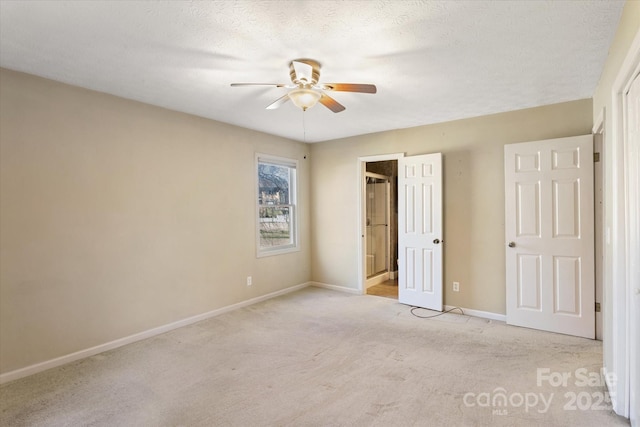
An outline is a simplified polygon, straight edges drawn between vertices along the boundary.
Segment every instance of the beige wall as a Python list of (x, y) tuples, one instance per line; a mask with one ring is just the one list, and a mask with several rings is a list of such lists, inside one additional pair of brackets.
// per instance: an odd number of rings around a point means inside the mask
[[(310, 268), (309, 219), (309, 161), (302, 158), (310, 152), (308, 145), (6, 70), (0, 70), (0, 162), (0, 372), (4, 373), (308, 281)], [(258, 152), (299, 159), (300, 224), (302, 251), (291, 254), (255, 259), (254, 155)], [(247, 275), (253, 275), (253, 287), (246, 287)]]
[[(620, 148), (620, 140), (613, 140), (612, 101), (612, 91), (615, 80), (628, 53), (634, 39), (640, 31), (640, 1), (628, 1), (625, 5), (621, 19), (599, 82), (593, 97), (593, 118), (594, 122), (603, 117), (605, 122), (604, 155), (605, 186), (604, 190), (605, 202), (605, 229), (613, 230), (614, 210), (614, 192), (623, 186), (613, 172), (616, 168), (614, 164), (614, 152)], [(604, 273), (603, 336), (604, 366), (611, 372), (616, 372), (618, 366), (625, 364), (625, 353), (620, 348), (614, 349), (615, 334), (619, 332), (613, 330), (613, 317), (617, 312), (613, 291), (614, 283), (613, 273), (615, 269), (621, 270), (615, 265), (612, 257), (614, 246), (618, 243), (615, 238), (604, 247)]]
[[(581, 100), (549, 106), (426, 126), (355, 137), (312, 145), (311, 198), (312, 210), (312, 280), (324, 283), (351, 288), (358, 288), (357, 230), (358, 218), (358, 157), (401, 152), (411, 155), (442, 152), (444, 157), (444, 256), (445, 304), (501, 314), (505, 314), (505, 273), (503, 145), (511, 143), (589, 134), (592, 126), (592, 100)], [(454, 294), (451, 290), (451, 281), (460, 281), (460, 292)]]

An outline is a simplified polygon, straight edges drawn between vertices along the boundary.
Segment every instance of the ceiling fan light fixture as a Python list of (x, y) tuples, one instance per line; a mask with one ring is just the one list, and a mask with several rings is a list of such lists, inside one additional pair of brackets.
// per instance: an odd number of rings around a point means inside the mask
[(339, 113), (346, 109), (343, 105), (325, 93), (325, 91), (348, 92), (375, 94), (377, 91), (376, 86), (372, 84), (350, 83), (329, 83), (319, 84), (320, 74), (320, 63), (314, 60), (302, 58), (302, 59), (293, 60), (289, 65), (291, 82), (293, 85), (277, 83), (233, 83), (230, 85), (234, 87), (241, 86), (271, 86), (281, 88), (293, 89), (276, 100), (267, 106), (266, 109), (271, 110), (278, 108), (285, 103), (290, 100), (299, 108), (305, 111), (315, 105), (319, 102), (334, 113)]
[(288, 96), (295, 105), (305, 111), (308, 109), (313, 107), (318, 102), (321, 97), (321, 93), (317, 91), (311, 89), (303, 88), (299, 88), (289, 92)]

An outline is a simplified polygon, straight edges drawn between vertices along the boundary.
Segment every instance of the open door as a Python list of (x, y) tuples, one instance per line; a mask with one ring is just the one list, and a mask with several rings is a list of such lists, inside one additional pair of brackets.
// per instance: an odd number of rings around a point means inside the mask
[(506, 311), (508, 324), (579, 336), (594, 339), (595, 333), (593, 162), (593, 139), (591, 135), (505, 145), (505, 204), (506, 252)]
[(442, 153), (406, 157), (398, 159), (398, 254), (399, 261), (398, 294), (400, 303), (441, 311), (443, 307), (443, 229), (442, 206)]

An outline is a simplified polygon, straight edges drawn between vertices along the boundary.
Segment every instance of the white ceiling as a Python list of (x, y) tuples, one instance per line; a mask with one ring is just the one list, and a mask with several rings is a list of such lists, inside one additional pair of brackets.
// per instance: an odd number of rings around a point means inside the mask
[[(625, 1), (415, 1), (387, 0), (343, 1), (11, 1), (1, 0), (0, 5), (0, 66), (296, 140), (313, 142), (465, 118), (591, 97), (598, 81)], [(260, 82), (289, 83), (288, 64), (293, 59), (307, 57), (322, 63), (321, 82), (374, 83), (378, 88), (378, 94), (330, 93), (348, 109), (336, 115), (320, 104), (304, 113), (289, 102), (276, 111), (264, 108), (288, 90), (280, 87), (229, 87), (232, 82)]]

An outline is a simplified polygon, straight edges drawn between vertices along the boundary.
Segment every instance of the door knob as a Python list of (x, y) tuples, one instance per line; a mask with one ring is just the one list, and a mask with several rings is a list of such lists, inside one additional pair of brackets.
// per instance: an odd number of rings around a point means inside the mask
[(509, 242), (508, 246), (511, 248), (514, 248), (516, 246), (515, 242)]
[(438, 239), (434, 239), (433, 242), (435, 244), (439, 244), (440, 242), (440, 240)]

